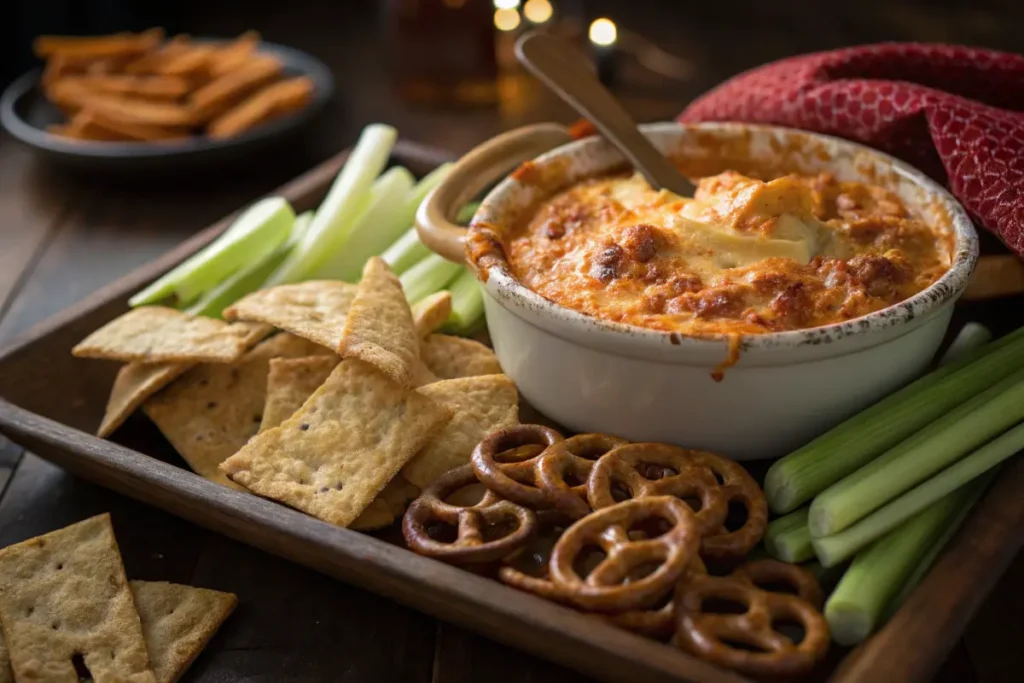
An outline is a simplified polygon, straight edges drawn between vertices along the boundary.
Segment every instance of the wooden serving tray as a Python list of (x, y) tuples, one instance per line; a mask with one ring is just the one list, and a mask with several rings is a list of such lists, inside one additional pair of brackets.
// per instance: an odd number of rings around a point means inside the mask
[[(146, 420), (132, 419), (116, 434), (119, 444), (91, 436), (99, 422), (117, 364), (73, 359), (70, 348), (96, 328), (125, 311), (128, 296), (209, 242), (230, 223), (230, 216), (160, 258), (43, 323), (0, 351), (0, 432), (31, 451), (92, 482), (156, 506), (199, 525), (361, 587), (605, 681), (645, 681), (721, 683), (747, 681), (673, 648), (638, 636), (494, 581), (413, 553), (392, 542), (395, 534), (369, 535), (339, 528), (262, 498), (222, 487), (193, 474)], [(815, 679), (843, 683), (858, 681), (927, 682), (940, 666), (974, 611), (1024, 542), (1024, 460), (1017, 456), (973, 512), (931, 573), (886, 628), (851, 654), (835, 647)], [(317, 206), (347, 155), (342, 153), (276, 191), (300, 212)], [(392, 159), (420, 175), (451, 157), (439, 150), (402, 141), (397, 146)]]

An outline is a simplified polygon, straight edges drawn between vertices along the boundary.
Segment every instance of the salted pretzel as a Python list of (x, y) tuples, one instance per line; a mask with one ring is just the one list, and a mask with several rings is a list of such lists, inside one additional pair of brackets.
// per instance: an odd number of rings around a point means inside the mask
[(614, 492), (617, 486), (625, 488), (631, 498), (661, 495), (699, 499), (702, 506), (696, 514), (702, 535), (715, 532), (723, 526), (728, 512), (727, 500), (712, 471), (703, 466), (694, 464), (687, 450), (664, 443), (632, 443), (615, 449), (604, 456), (593, 466), (588, 480), (587, 494), (591, 507), (596, 510), (616, 504)]
[[(627, 442), (619, 438), (603, 434), (583, 434), (565, 439), (554, 430), (540, 425), (519, 425), (490, 435), (478, 444), (472, 456), (472, 464), (479, 480), (502, 497), (535, 510), (555, 509), (575, 520), (591, 512), (586, 500), (586, 480), (595, 461), (610, 450)], [(531, 457), (510, 460), (503, 456), (513, 449), (529, 447), (542, 448)]]
[(747, 519), (740, 528), (730, 532), (723, 524), (718, 531), (705, 535), (702, 541), (701, 553), (707, 559), (737, 559), (747, 554), (762, 538), (767, 527), (768, 510), (765, 496), (758, 484), (742, 466), (724, 457), (705, 451), (687, 450), (691, 463), (708, 468), (720, 481), (720, 490), (727, 504), (742, 504), (746, 511)]
[[(553, 515), (549, 512), (539, 512), (538, 516), (540, 531), (514, 558), (505, 561), (498, 573), (499, 579), (505, 584), (561, 604), (572, 606), (571, 595), (550, 581), (548, 571), (551, 547), (567, 526), (564, 515)], [(617, 614), (597, 614), (593, 615), (620, 627), (652, 638), (665, 639), (674, 632), (673, 589), (671, 585), (664, 595), (659, 597), (655, 606), (649, 609), (633, 610)], [(695, 556), (681, 581), (687, 581), (689, 576), (704, 575), (708, 572), (699, 556)]]
[(773, 589), (774, 586), (785, 586), (791, 588), (789, 592), (812, 605), (817, 609), (821, 609), (823, 598), (821, 587), (815, 576), (797, 565), (768, 558), (749, 562), (741, 566), (731, 573), (731, 577), (742, 580), (762, 590), (769, 592), (781, 592)]
[[(480, 501), (472, 505), (459, 506), (444, 501), (447, 497), (462, 488), (478, 483), (473, 470), (468, 464), (448, 471), (425, 489), (419, 497), (411, 503), (403, 519), (403, 535), (409, 547), (418, 553), (456, 564), (471, 564), (498, 561), (523, 547), (537, 531), (537, 517), (531, 510), (502, 499), (489, 489)], [(455, 539), (439, 540), (432, 532), (434, 525), (448, 525), (457, 528)]]
[[(699, 576), (678, 587), (675, 601), (676, 645), (708, 661), (752, 676), (773, 678), (798, 676), (808, 673), (828, 650), (829, 630), (826, 621), (815, 605), (796, 595), (768, 591), (755, 586), (755, 577), (776, 579), (787, 571), (790, 579), (803, 570), (793, 566), (794, 573), (767, 564), (750, 570), (750, 565), (727, 577)], [(705, 606), (713, 600), (736, 604), (746, 609), (743, 613), (716, 613), (705, 610)], [(789, 636), (775, 629), (780, 621), (794, 622), (803, 629), (803, 637), (796, 644)], [(798, 589), (813, 595), (807, 588), (807, 580), (813, 581), (813, 576), (798, 580)], [(747, 647), (737, 647), (733, 642)]]
[[(552, 550), (550, 565), (551, 582), (568, 595), (575, 606), (588, 610), (617, 613), (650, 607), (678, 580), (696, 555), (700, 544), (699, 526), (692, 510), (679, 499), (667, 496), (654, 496), (626, 501), (594, 512), (577, 521), (565, 531)], [(586, 576), (581, 576), (576, 567), (584, 551), (596, 546), (606, 555)], [(670, 524), (667, 531), (653, 538), (630, 539), (629, 529), (659, 521)]]

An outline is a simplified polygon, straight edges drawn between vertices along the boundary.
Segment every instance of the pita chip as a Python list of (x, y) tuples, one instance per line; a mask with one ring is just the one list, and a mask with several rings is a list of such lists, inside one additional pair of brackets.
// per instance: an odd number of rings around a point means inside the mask
[(501, 374), (444, 380), (419, 388), (418, 392), (451, 409), (454, 417), (402, 470), (402, 475), (415, 486), (425, 488), (446, 471), (469, 462), (473, 450), (478, 443), (491, 432), (518, 424), (518, 394), (514, 383), (507, 376)]
[(260, 426), (261, 432), (277, 426), (301, 408), (304, 403), (327, 378), (341, 359), (336, 356), (321, 355), (301, 358), (275, 358), (270, 361), (265, 404), (263, 411), (263, 420)]
[(195, 366), (167, 388), (146, 402), (142, 409), (196, 473), (219, 483), (237, 488), (218, 470), (218, 465), (241, 448), (258, 430), (263, 418), (270, 360), (279, 357), (303, 357), (328, 352), (316, 343), (285, 333), (276, 335), (259, 344), (234, 364), (204, 364)]
[(469, 339), (441, 334), (431, 334), (422, 341), (420, 348), (421, 358), (432, 373), (441, 379), (449, 379), (502, 373), (502, 369), (493, 351), (483, 344)]
[(415, 374), (415, 364), (419, 357), (419, 341), (410, 308), (399, 280), (380, 257), (373, 257), (366, 264), (354, 299), (350, 308), (338, 350), (342, 357), (359, 359), (376, 367), (402, 387), (412, 387)]
[(411, 307), (417, 333), (421, 339), (434, 332), (446, 322), (452, 310), (452, 297), (450, 292), (442, 290), (424, 298)]
[(126, 362), (141, 361), (145, 362), (230, 363), (241, 357), (249, 346), (247, 340), (251, 332), (249, 326), (233, 326), (223, 321), (201, 316), (193, 316), (171, 308), (156, 306), (145, 306), (131, 310), (94, 332), (71, 350), (76, 357), (118, 360)]
[(234, 594), (164, 582), (131, 581), (130, 586), (139, 614), (144, 637), (156, 683), (173, 683), (178, 680), (233, 611), (238, 601)]
[(450, 410), (415, 391), (401, 387), (371, 365), (354, 357), (343, 361), (297, 412), (279, 426), (259, 434), (221, 465), (221, 470), (236, 482), (265, 497), (276, 500), (333, 524), (348, 526), (365, 510), (407, 461), (439, 432), (451, 417)]
[(62, 683), (79, 680), (80, 669), (88, 669), (93, 679), (131, 683), (155, 683), (137, 610), (127, 582), (109, 516), (104, 514), (0, 550), (0, 618), (15, 680), (42, 683)]
[(224, 311), (225, 319), (263, 322), (314, 342), (336, 352), (343, 332), (348, 311), (356, 293), (356, 286), (340, 281), (319, 280), (274, 287), (258, 291), (243, 298)]

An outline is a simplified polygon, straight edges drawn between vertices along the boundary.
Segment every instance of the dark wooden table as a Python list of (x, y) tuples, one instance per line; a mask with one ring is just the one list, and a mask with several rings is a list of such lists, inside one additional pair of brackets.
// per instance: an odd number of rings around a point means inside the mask
[[(162, 178), (107, 178), (70, 174), (46, 166), (7, 137), (0, 137), (0, 343), (167, 249), (213, 221), (350, 143), (361, 125), (378, 119), (397, 125), (402, 135), (459, 152), (503, 129), (533, 120), (572, 120), (568, 111), (536, 88), (493, 108), (453, 112), (421, 109), (402, 104), (389, 85), (374, 9), (369, 3), (320, 3), (290, 0), (286, 12), (277, 4), (253, 3), (240, 13), (233, 4), (208, 1), (189, 9), (188, 25), (195, 34), (233, 34), (256, 27), (269, 39), (307, 49), (326, 61), (338, 76), (340, 95), (308, 145), (251, 161), (244, 173)], [(0, 436), (0, 547), (105, 511), (111, 511), (130, 578), (169, 580), (236, 592), (240, 608), (187, 675), (189, 681), (304, 681), (473, 683), (484, 680), (507, 683), (584, 681), (581, 676), (517, 652), (396, 604), (207, 532), (147, 506), (96, 488), (21, 450)], [(588, 3), (594, 13), (609, 14), (693, 63), (693, 77), (683, 82), (661, 80), (634, 70), (618, 92), (639, 120), (671, 119), (690, 98), (732, 73), (787, 54), (882, 39), (959, 41), (1021, 51), (1021, 39), (998, 2), (988, 9), (951, 3), (944, 11), (895, 2), (870, 12), (851, 6), (796, 12), (797, 2), (707, 4), (691, 8), (675, 2)], [(1020, 680), (1024, 634), (1024, 559), (1019, 556), (951, 654), (937, 681), (993, 683)]]

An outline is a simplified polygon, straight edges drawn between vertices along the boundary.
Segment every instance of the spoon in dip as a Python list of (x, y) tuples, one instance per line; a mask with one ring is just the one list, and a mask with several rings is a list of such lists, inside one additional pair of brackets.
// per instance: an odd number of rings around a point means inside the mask
[(695, 186), (685, 177), (638, 131), (636, 123), (621, 104), (599, 81), (583, 55), (562, 39), (535, 30), (517, 39), (515, 50), (518, 60), (532, 73), (584, 117), (629, 160), (655, 190), (665, 189), (683, 197), (693, 197)]

